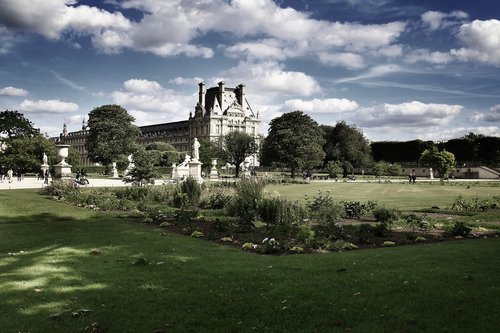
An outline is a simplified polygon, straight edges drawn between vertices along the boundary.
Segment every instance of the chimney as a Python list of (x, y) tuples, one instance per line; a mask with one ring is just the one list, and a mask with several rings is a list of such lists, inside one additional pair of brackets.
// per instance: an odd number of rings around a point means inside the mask
[(219, 99), (221, 110), (224, 110), (223, 101), (223, 96), (225, 89), (225, 82), (223, 81), (221, 81), (218, 83), (219, 87)]
[(245, 95), (245, 83), (244, 85), (243, 83), (238, 86), (239, 90), (239, 96), (238, 96), (240, 103), (241, 106), (244, 111), (246, 110)]
[(205, 87), (205, 83), (203, 82), (201, 82), (197, 85), (199, 85), (199, 104), (203, 109), (205, 106), (205, 96), (206, 92)]

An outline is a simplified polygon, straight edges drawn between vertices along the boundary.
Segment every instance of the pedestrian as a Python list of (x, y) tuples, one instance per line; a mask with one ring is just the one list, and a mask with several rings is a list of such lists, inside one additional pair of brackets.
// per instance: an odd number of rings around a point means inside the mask
[(49, 175), (49, 171), (47, 168), (44, 173), (44, 184), (48, 184)]

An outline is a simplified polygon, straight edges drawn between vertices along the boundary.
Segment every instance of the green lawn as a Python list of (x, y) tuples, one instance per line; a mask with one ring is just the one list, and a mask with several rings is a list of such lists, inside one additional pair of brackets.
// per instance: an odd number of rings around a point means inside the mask
[(430, 183), (426, 182), (414, 184), (402, 184), (399, 182), (394, 182), (389, 184), (372, 182), (373, 183), (349, 182), (314, 182), (309, 184), (275, 185), (266, 187), (266, 191), (270, 193), (278, 193), (285, 197), (295, 200), (303, 200), (306, 194), (311, 197), (317, 194), (319, 190), (326, 192), (327, 190), (336, 200), (347, 200), (366, 201), (373, 200), (385, 205), (403, 210), (409, 210), (429, 208), (433, 206), (437, 206), (441, 208), (449, 208), (457, 197), (461, 195), (465, 198), (491, 198), (494, 196), (500, 196), (500, 183), (486, 183), (484, 184), (452, 182), (441, 185), (437, 182)]
[[(500, 242), (498, 238), (461, 241), (337, 253), (284, 256), (262, 256), (175, 234), (165, 233), (162, 229), (138, 224), (128, 214), (98, 213), (69, 206), (38, 195), (35, 190), (0, 191), (0, 332), (92, 332), (91, 325), (97, 322), (98, 332), (346, 332), (494, 332), (500, 324)], [(354, 199), (363, 201), (366, 194), (355, 197), (351, 184), (327, 185), (346, 194), (350, 188)], [(308, 187), (290, 187), (286, 194), (304, 194)], [(441, 205), (446, 201), (437, 198)]]

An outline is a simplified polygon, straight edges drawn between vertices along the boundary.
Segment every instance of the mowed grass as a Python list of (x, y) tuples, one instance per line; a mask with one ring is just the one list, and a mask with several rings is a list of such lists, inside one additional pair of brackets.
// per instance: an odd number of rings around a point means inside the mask
[(494, 332), (500, 323), (500, 240), (492, 239), (464, 240), (422, 245), (324, 254), (281, 256), (266, 256), (251, 254), (198, 239), (167, 233), (161, 229), (135, 223), (132, 215), (93, 212), (69, 206), (38, 195), (34, 190), (0, 191), (0, 332), (92, 332), (91, 324), (102, 332), (346, 332)]
[(313, 182), (309, 184), (272, 185), (265, 188), (268, 193), (278, 193), (284, 197), (294, 200), (304, 201), (307, 194), (310, 198), (317, 195), (319, 190), (326, 194), (327, 190), (333, 198), (337, 200), (352, 200), (365, 202), (371, 200), (387, 206), (397, 208), (403, 210), (410, 210), (430, 208), (436, 206), (443, 209), (451, 207), (456, 198), (460, 195), (467, 199), (472, 199), (476, 197), (483, 199), (490, 199), (494, 196), (500, 196), (500, 183), (466, 183), (452, 182), (441, 185), (437, 182), (426, 182), (411, 184), (397, 182), (389, 183), (335, 182)]

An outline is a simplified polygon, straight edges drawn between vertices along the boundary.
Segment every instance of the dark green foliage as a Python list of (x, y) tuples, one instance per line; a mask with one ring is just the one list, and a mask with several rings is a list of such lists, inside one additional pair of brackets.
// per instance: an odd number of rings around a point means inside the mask
[(304, 170), (309, 170), (317, 166), (322, 165), (325, 154), (322, 147), (324, 143), (323, 132), (316, 122), (309, 116), (301, 111), (293, 111), (273, 119), (270, 123), (269, 131), (262, 148), (262, 161), (264, 165), (270, 165), (275, 164), (291, 168), (291, 175), (293, 179), (297, 171)]
[(59, 199), (66, 197), (76, 197), (79, 193), (79, 188), (74, 186), (73, 183), (64, 181), (52, 181), (50, 185), (44, 187), (40, 190), (40, 194), (45, 195), (53, 196)]
[(262, 198), (258, 205), (259, 218), (269, 226), (274, 225), (290, 226), (302, 224), (304, 219), (306, 216), (306, 212), (300, 204), (296, 202), (291, 202), (285, 199), (272, 197), (267, 198)]
[(198, 207), (200, 201), (201, 195), (201, 187), (197, 180), (192, 177), (188, 177), (187, 179), (178, 185), (173, 195), (173, 205), (178, 208), (189, 209), (193, 209)]
[(328, 191), (324, 194), (320, 191), (317, 196), (316, 196), (311, 199), (306, 197), (306, 205), (309, 211), (310, 217), (318, 224), (323, 225), (327, 225), (334, 224), (340, 220), (344, 213), (343, 205), (335, 202)]
[(155, 163), (157, 163), (158, 158), (155, 153), (155, 151), (151, 151), (145, 150), (141, 147), (135, 151), (134, 155), (134, 166), (124, 179), (125, 182), (132, 182), (133, 185), (142, 186), (149, 184), (154, 184), (154, 179), (158, 176), (156, 170)]
[(121, 188), (115, 189), (115, 194), (118, 199), (124, 199), (138, 201), (145, 199), (149, 196), (150, 192), (149, 188), (143, 187), (123, 187)]
[(430, 226), (429, 222), (422, 218), (414, 214), (407, 214), (409, 215), (404, 215), (401, 217), (402, 219), (413, 231), (417, 229), (422, 230), (427, 230), (431, 227)]
[(365, 167), (369, 165), (371, 160), (371, 152), (368, 140), (364, 136), (361, 130), (354, 125), (349, 125), (342, 121), (333, 126), (322, 125), (321, 127), (324, 131), (325, 145), (324, 143), (325, 159), (327, 161), (338, 161), (343, 169), (343, 176), (346, 177), (348, 173), (351, 173), (353, 167)]
[(383, 223), (391, 223), (397, 220), (399, 215), (397, 211), (398, 210), (388, 208), (386, 207), (377, 207), (373, 212), (373, 214), (376, 220)]
[(341, 201), (340, 203), (343, 205), (344, 209), (344, 217), (351, 218), (358, 218), (364, 214), (372, 212), (378, 206), (376, 202), (372, 201), (367, 201), (369, 202), (364, 203), (357, 201)]
[(358, 242), (364, 244), (369, 244), (373, 243), (374, 239), (374, 234), (373, 227), (369, 224), (365, 223), (360, 225), (359, 226), (355, 233)]
[(254, 137), (246, 133), (237, 131), (234, 131), (227, 134), (223, 139), (223, 151), (222, 149), (223, 156), (226, 162), (230, 163), (235, 165), (236, 177), (238, 177), (240, 169), (240, 164), (248, 157), (257, 152), (258, 146), (256, 142)]
[(121, 156), (125, 156), (135, 151), (136, 141), (140, 133), (139, 129), (133, 124), (134, 118), (128, 114), (128, 112), (120, 106), (116, 105), (103, 105), (92, 110), (89, 114), (88, 127), (89, 125), (89, 133), (85, 143), (89, 158), (93, 161), (101, 163), (107, 167), (111, 162), (118, 160)]
[(23, 114), (16, 111), (12, 111), (7, 110), (0, 112), (0, 141), (2, 141), (3, 134), (9, 139), (16, 137), (32, 137), (40, 134), (39, 130), (35, 128), (33, 123), (26, 118), (25, 118)]
[(419, 162), (423, 165), (431, 167), (435, 170), (439, 172), (440, 178), (442, 179), (455, 167), (456, 163), (455, 158), (453, 154), (444, 150), (439, 152), (436, 147), (432, 147), (432, 148), (424, 151), (421, 156)]
[(226, 194), (222, 191), (219, 190), (209, 194), (209, 196), (201, 201), (199, 205), (203, 208), (210, 209), (221, 209), (227, 206), (231, 200), (231, 196)]
[(24, 172), (40, 172), (40, 166), (42, 162), (42, 157), (44, 152), (48, 157), (48, 161), (50, 165), (57, 163), (59, 158), (57, 156), (55, 145), (52, 141), (39, 134), (31, 136), (20, 136), (14, 137), (4, 140), (4, 149), (0, 150), (0, 166), (4, 166), (6, 168), (18, 169)]
[(229, 215), (239, 217), (241, 227), (249, 229), (253, 227), (253, 222), (259, 218), (258, 209), (258, 205), (262, 197), (262, 193), (264, 188), (264, 183), (254, 179), (243, 179), (235, 186), (235, 194), (227, 208)]
[(476, 197), (472, 199), (467, 199), (463, 198), (460, 194), (455, 200), (452, 206), (452, 210), (468, 212), (477, 212), (491, 210), (497, 208), (500, 201), (500, 197), (495, 197), (492, 199), (480, 199)]
[(452, 236), (467, 237), (470, 233), (473, 230), (464, 222), (455, 222), (452, 226), (448, 226), (445, 230), (445, 235), (448, 236)]

